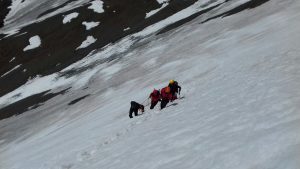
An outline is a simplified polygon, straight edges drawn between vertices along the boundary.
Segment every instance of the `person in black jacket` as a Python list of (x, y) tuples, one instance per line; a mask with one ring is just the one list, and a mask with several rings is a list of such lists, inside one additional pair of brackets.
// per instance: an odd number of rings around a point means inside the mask
[(129, 117), (132, 118), (133, 118), (133, 114), (132, 116), (133, 112), (135, 116), (138, 116), (138, 112), (140, 109), (143, 113), (144, 111), (144, 106), (134, 101), (131, 101), (131, 106), (129, 112)]
[(180, 95), (181, 90), (181, 86), (179, 86), (177, 81), (171, 80), (170, 79), (168, 87), (169, 86), (170, 88), (170, 93), (172, 94), (172, 98), (171, 101), (173, 101), (173, 100), (177, 99), (177, 93)]

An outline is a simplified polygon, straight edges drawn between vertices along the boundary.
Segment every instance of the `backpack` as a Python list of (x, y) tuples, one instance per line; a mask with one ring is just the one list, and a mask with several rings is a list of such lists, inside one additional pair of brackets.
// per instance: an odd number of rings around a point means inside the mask
[(159, 96), (160, 95), (160, 91), (155, 89), (154, 89), (152, 93), (153, 93), (153, 96)]

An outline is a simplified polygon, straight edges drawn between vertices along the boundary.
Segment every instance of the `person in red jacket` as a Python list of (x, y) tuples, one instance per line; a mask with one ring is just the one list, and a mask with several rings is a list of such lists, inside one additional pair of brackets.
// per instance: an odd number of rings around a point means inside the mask
[(172, 100), (173, 97), (171, 93), (170, 88), (169, 86), (162, 88), (161, 91), (161, 109), (165, 108), (167, 104), (168, 104), (170, 100)]
[(151, 93), (149, 97), (151, 100), (150, 110), (151, 109), (153, 109), (160, 100), (161, 102), (161, 98), (160, 91), (155, 89), (154, 89), (152, 93)]

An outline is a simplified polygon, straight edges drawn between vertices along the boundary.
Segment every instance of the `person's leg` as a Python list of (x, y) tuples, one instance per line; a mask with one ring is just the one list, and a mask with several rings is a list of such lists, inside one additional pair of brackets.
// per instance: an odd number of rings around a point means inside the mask
[(161, 109), (165, 108), (167, 104), (169, 101), (170, 100), (164, 99), (161, 101)]
[(132, 113), (133, 115), (133, 109), (130, 109), (129, 113), (129, 117), (132, 118), (133, 118)]
[(158, 102), (159, 101), (154, 101), (156, 102), (151, 102), (150, 110), (151, 109), (153, 109), (156, 105)]
[(172, 103), (174, 99), (175, 101), (174, 97), (175, 93), (174, 91), (170, 91), (172, 92), (170, 93), (172, 97), (171, 96), (170, 100)]
[(178, 99), (177, 94), (176, 92), (173, 96), (173, 100), (174, 100)]
[(138, 116), (138, 110), (137, 109), (135, 110), (134, 111), (135, 116)]

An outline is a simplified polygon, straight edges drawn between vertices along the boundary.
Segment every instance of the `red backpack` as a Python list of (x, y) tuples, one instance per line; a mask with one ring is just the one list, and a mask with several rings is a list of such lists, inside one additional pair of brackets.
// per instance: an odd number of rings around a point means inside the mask
[(160, 98), (160, 94), (159, 90), (154, 89), (152, 93), (151, 92), (150, 96), (153, 102), (154, 101), (158, 101)]
[(172, 97), (171, 93), (170, 92), (170, 87), (166, 86), (168, 87), (166, 87), (162, 89), (161, 90), (161, 95), (163, 99), (171, 99)]
[(152, 95), (158, 97), (160, 94), (159, 90), (154, 89), (152, 93), (154, 94)]

